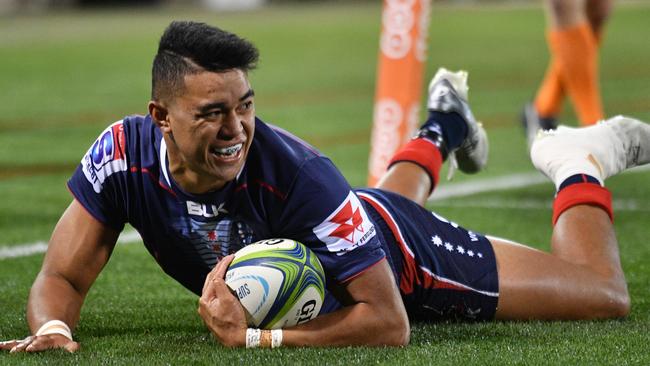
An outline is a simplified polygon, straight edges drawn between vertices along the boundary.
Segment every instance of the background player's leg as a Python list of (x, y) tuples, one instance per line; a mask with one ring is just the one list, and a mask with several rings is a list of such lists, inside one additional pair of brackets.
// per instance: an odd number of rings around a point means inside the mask
[[(587, 0), (548, 0), (548, 20), (549, 26), (548, 41), (553, 58), (551, 70), (558, 70), (562, 85), (568, 93), (573, 103), (581, 124), (593, 124), (604, 117), (598, 82), (598, 45), (597, 36), (592, 27), (587, 16)], [(557, 95), (552, 96), (546, 91), (554, 91), (543, 83), (535, 102), (535, 106), (540, 115), (546, 117), (550, 113), (557, 113), (559, 107)]]
[[(552, 30), (564, 27), (569, 27), (587, 21), (596, 39), (598, 45), (601, 44), (605, 24), (611, 12), (612, 4), (612, 0), (592, 0), (573, 2), (575, 1), (563, 1), (559, 2), (547, 1), (547, 16), (548, 28)], [(565, 88), (562, 84), (560, 67), (556, 59), (552, 58), (550, 61), (548, 70), (538, 92), (538, 97), (537, 104), (546, 109), (539, 111), (542, 117), (557, 116), (560, 110), (562, 98), (564, 97)]]
[(600, 43), (604, 29), (605, 23), (609, 17), (612, 9), (612, 0), (587, 0), (586, 9), (586, 15), (592, 30)]
[(629, 313), (629, 298), (623, 272), (620, 264), (617, 240), (608, 214), (600, 208), (587, 205), (579, 205), (566, 210), (559, 218), (553, 232), (551, 254), (540, 251), (490, 236), (497, 260), (499, 275), (499, 303), (496, 316), (499, 319), (583, 319), (621, 317)]
[[(553, 32), (557, 32), (562, 28), (572, 27), (578, 24), (586, 22), (586, 17), (584, 8), (586, 5), (585, 0), (545, 0), (545, 7), (547, 26), (547, 41), (551, 55), (546, 73), (540, 85), (535, 98), (534, 105), (535, 113), (539, 114), (541, 128), (546, 129), (555, 128), (557, 124), (556, 119), (560, 112), (566, 88), (562, 79), (562, 67), (554, 53), (554, 48), (552, 47), (550, 35)], [(536, 131), (532, 131), (531, 136), (534, 136)]]
[(587, 21), (586, 12), (587, 0), (545, 0), (546, 9), (545, 7), (546, 12), (547, 26), (551, 29), (565, 28)]

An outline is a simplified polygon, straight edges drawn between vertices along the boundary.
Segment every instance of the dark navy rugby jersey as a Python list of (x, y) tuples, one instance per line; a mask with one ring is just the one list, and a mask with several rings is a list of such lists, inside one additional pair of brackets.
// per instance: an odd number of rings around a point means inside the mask
[(128, 222), (140, 233), (146, 247), (165, 272), (196, 294), (200, 294), (206, 275), (222, 257), (258, 240), (268, 238), (290, 238), (302, 242), (315, 252), (321, 261), (328, 276), (338, 282), (354, 277), (385, 257), (382, 233), (378, 233), (360, 201), (332, 162), (306, 143), (285, 131), (256, 119), (256, 130), (246, 163), (237, 178), (218, 191), (197, 195), (184, 192), (174, 181), (168, 169), (165, 140), (149, 116), (130, 116), (109, 126), (89, 149), (68, 184), (73, 195), (97, 220), (118, 231)]

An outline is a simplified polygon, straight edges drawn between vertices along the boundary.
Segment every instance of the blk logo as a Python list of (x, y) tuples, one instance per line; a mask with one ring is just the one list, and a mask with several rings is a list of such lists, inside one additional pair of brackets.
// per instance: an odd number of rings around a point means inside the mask
[(221, 213), (229, 213), (224, 207), (226, 203), (221, 203), (218, 207), (215, 205), (211, 205), (190, 201), (186, 201), (187, 211), (190, 215), (202, 216), (206, 218), (210, 218), (217, 217)]

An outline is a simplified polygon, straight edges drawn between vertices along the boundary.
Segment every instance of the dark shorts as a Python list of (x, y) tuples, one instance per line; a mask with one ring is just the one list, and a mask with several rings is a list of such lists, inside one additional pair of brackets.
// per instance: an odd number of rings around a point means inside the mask
[(403, 299), (411, 320), (433, 320), (450, 319), (489, 320), (494, 318), (498, 301), (498, 278), (496, 260), (491, 243), (484, 236), (465, 229), (403, 197), (393, 193), (374, 189), (357, 190), (359, 196), (365, 204), (371, 218), (383, 234), (387, 248), (387, 255), (395, 272)]

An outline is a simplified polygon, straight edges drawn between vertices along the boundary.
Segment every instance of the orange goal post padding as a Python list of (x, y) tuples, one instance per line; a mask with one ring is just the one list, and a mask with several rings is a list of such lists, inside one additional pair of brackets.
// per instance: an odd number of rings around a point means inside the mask
[(423, 77), (427, 52), (427, 39), (431, 8), (431, 0), (384, 0), (382, 15), (382, 24), (378, 67), (369, 163), (369, 171), (368, 186), (374, 186), (385, 171), (390, 158), (410, 137), (419, 121)]

